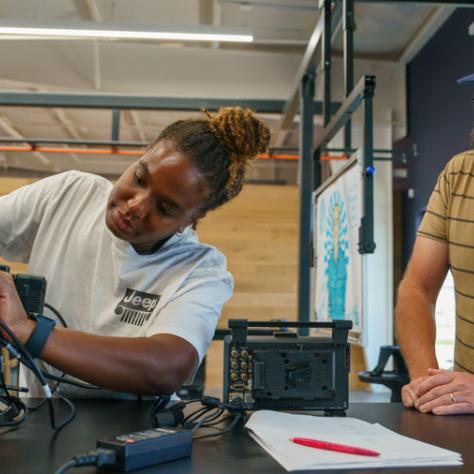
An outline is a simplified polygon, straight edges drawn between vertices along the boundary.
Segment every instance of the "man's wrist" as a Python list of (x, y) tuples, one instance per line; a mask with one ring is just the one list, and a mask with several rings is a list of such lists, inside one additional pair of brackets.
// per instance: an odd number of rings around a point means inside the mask
[(438, 364), (436, 363), (432, 363), (434, 364), (427, 364), (426, 366), (414, 368), (413, 370), (409, 370), (410, 377), (411, 381), (413, 381), (417, 379), (427, 377), (428, 375), (428, 368), (438, 368)]

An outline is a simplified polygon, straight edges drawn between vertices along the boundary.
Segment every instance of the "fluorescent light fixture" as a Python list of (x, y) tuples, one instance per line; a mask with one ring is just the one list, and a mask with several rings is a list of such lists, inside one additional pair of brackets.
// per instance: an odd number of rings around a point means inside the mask
[(155, 27), (119, 24), (96, 23), (88, 22), (54, 25), (33, 26), (11, 21), (0, 21), (0, 39), (27, 38), (37, 39), (42, 38), (85, 39), (107, 39), (173, 41), (195, 41), (218, 42), (241, 42), (248, 43), (253, 41), (253, 36), (248, 29), (238, 28), (209, 27), (198, 25), (186, 27)]

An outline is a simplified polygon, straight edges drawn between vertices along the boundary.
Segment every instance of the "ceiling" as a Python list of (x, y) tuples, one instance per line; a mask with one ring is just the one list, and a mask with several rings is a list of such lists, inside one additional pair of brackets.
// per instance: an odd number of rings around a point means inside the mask
[[(209, 25), (213, 27), (249, 27), (253, 32), (256, 40), (252, 44), (158, 42), (154, 41), (92, 40), (0, 39), (0, 89), (16, 90), (130, 94), (177, 97), (245, 98), (286, 100), (291, 93), (297, 69), (319, 16), (317, 0), (43, 0), (0, 0), (0, 21), (15, 19), (27, 20), (34, 26), (47, 22), (59, 25), (74, 22), (132, 22), (148, 27)], [(375, 60), (408, 61), (452, 12), (452, 8), (431, 5), (388, 3), (355, 3), (356, 30), (354, 40), (356, 57)], [(42, 137), (46, 139), (111, 140), (112, 111), (106, 110), (11, 107), (0, 107), (0, 138)], [(0, 165), (7, 169), (16, 168), (49, 172), (72, 168), (113, 175), (121, 172), (134, 158), (121, 156), (74, 153), (26, 153), (0, 151)], [(195, 114), (170, 111), (123, 111), (121, 115), (120, 140), (150, 142), (170, 121)], [(259, 165), (261, 172), (254, 175), (255, 179), (276, 179), (275, 167), (285, 167), (283, 163), (270, 165), (266, 162)], [(342, 54), (342, 36), (339, 32), (333, 47), (335, 56)], [(285, 144), (297, 147), (297, 134), (292, 134)], [(280, 117), (266, 115), (269, 124), (276, 126)]]

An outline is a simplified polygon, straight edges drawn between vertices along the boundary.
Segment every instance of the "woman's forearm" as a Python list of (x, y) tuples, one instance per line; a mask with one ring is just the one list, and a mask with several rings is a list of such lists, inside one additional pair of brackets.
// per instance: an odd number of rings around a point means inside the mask
[(162, 334), (151, 337), (142, 337), (136, 338), (97, 336), (69, 329), (55, 328), (50, 335), (39, 358), (66, 373), (106, 389), (146, 395), (170, 394), (179, 388), (197, 361), (196, 351), (190, 344), (177, 336)]

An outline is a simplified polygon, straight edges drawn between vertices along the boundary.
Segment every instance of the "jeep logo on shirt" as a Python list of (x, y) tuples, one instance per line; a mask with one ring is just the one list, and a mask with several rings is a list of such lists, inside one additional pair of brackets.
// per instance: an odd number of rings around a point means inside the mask
[(120, 321), (137, 326), (142, 326), (150, 317), (153, 311), (156, 307), (159, 301), (161, 295), (155, 295), (127, 288), (124, 298), (120, 302), (115, 309), (115, 314), (120, 315), (121, 316)]

